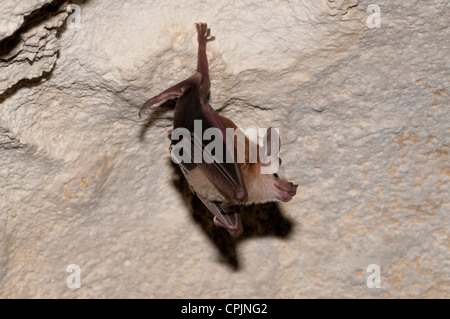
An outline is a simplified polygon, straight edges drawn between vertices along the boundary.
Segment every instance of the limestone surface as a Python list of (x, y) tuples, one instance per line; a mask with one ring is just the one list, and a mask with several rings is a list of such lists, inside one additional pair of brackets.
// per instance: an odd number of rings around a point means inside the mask
[[(16, 1), (8, 0), (1, 3), (0, 52), (0, 296), (4, 298), (408, 298), (450, 298), (450, 161), (449, 32), (450, 6), (448, 0), (420, 1), (313, 0), (241, 1), (148, 1), (138, 0), (115, 1)], [(148, 112), (143, 120), (137, 114), (144, 101), (195, 72), (197, 47), (194, 22), (207, 22), (217, 39), (207, 47), (212, 83), (210, 103), (219, 113), (232, 119), (240, 128), (278, 127), (281, 135), (282, 175), (300, 185), (292, 202), (241, 207), (245, 234), (237, 239), (212, 224), (212, 216), (193, 195), (176, 166), (170, 161), (168, 133), (173, 121), (172, 105), (167, 103)], [(26, 23), (29, 16), (39, 18), (30, 25)]]
[(0, 25), (0, 39), (2, 42), (0, 49), (0, 94), (17, 84), (20, 80), (38, 78), (51, 71), (56, 63), (59, 46), (59, 41), (57, 37), (58, 28), (62, 25), (67, 15), (66, 11), (60, 12), (56, 11), (57, 6), (35, 9), (51, 1), (22, 1), (18, 3), (15, 1), (6, 1), (2, 3), (0, 18), (1, 19), (3, 15), (7, 14)]
[(2, 21), (0, 28), (0, 39), (3, 39), (13, 34), (16, 30), (20, 28), (24, 21), (25, 17), (29, 16), (29, 15), (47, 4), (52, 2), (52, 0), (31, 0), (27, 1), (13, 0), (3, 1), (0, 5), (0, 21)]

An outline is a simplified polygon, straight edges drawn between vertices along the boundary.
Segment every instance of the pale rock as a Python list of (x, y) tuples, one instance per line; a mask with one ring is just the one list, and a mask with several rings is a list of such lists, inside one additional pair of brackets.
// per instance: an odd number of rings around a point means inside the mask
[(21, 26), (24, 21), (24, 18), (40, 8), (45, 5), (52, 2), (54, 0), (30, 0), (26, 1), (20, 0), (5, 0), (0, 3), (0, 21), (3, 21), (0, 25), (0, 40), (1, 40), (13, 34)]
[[(30, 31), (13, 33), (20, 28), (23, 18), (50, 1), (16, 1), (2, 7), (1, 14), (9, 19), (0, 27), (2, 38), (15, 34), (18, 46), (4, 53), (12, 58), (0, 61), (3, 93), (0, 97), (0, 294), (4, 298), (34, 297), (65, 298), (97, 297), (120, 298), (236, 298), (361, 297), (372, 298), (449, 297), (450, 125), (448, 30), (449, 1), (340, 1), (336, 0), (260, 1), (144, 1), (130, 0), (113, 3), (109, 1), (73, 1), (80, 6), (79, 22), (73, 29), (61, 23), (68, 14), (68, 21), (77, 22), (78, 17), (64, 11), (48, 17)], [(272, 126), (281, 128), (283, 175), (300, 185), (292, 202), (242, 208), (245, 234), (237, 240), (212, 225), (212, 216), (193, 198), (177, 167), (170, 162), (168, 133), (173, 118), (170, 106), (157, 107), (139, 120), (138, 109), (147, 99), (195, 72), (197, 44), (194, 22), (206, 21), (217, 39), (207, 46), (212, 81), (211, 106), (243, 128)], [(80, 265), (81, 288), (68, 288), (68, 265)], [(381, 28), (367, 26), (369, 4), (380, 6)], [(380, 265), (381, 288), (368, 288), (371, 264)], [(16, 83), (31, 76), (36, 81)]]
[[(57, 59), (57, 53), (59, 49), (59, 41), (57, 37), (58, 28), (62, 25), (67, 15), (67, 12), (58, 12), (54, 14), (49, 14), (46, 20), (41, 18), (46, 12), (42, 10), (33, 16), (33, 21), (26, 25), (22, 25), (25, 16), (30, 17), (31, 9), (36, 9), (51, 1), (21, 1), (19, 6), (15, 2), (17, 1), (7, 1), (1, 5), (5, 6), (0, 12), (11, 12), (0, 30), (0, 37), (3, 41), (3, 46), (0, 52), (0, 95), (23, 79), (31, 79), (39, 77), (53, 69)], [(12, 31), (16, 31), (15, 36), (11, 35)], [(23, 7), (25, 3), (28, 3), (29, 7)], [(11, 38), (4, 39), (7, 34)], [(2, 29), (7, 25), (8, 29)], [(11, 29), (13, 25), (17, 29)]]

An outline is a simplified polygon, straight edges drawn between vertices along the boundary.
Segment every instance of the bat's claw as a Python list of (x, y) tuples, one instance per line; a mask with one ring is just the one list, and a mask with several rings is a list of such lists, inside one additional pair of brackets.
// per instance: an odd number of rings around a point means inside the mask
[(213, 221), (213, 223), (217, 226), (225, 229), (229, 232), (232, 237), (236, 238), (240, 236), (243, 232), (243, 228), (240, 215), (238, 206), (232, 204), (228, 204), (224, 203), (214, 202), (214, 204), (218, 209), (215, 214)]
[(200, 43), (204, 43), (212, 41), (216, 38), (215, 37), (210, 35), (211, 32), (206, 23), (196, 23), (196, 26), (198, 34), (198, 42)]
[[(239, 223), (238, 226), (231, 227), (224, 224), (223, 224), (217, 220), (217, 217), (214, 217), (213, 221), (214, 225), (226, 229), (230, 234), (233, 238), (236, 238), (243, 234), (243, 229), (242, 224)], [(240, 220), (239, 221), (240, 223)]]

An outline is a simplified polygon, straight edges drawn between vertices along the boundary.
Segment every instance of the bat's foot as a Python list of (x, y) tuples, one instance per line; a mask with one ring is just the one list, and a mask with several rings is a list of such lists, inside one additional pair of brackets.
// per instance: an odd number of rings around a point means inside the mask
[(206, 44), (206, 43), (214, 40), (216, 38), (215, 37), (210, 35), (211, 32), (206, 23), (196, 23), (196, 26), (198, 34), (198, 40), (199, 44)]

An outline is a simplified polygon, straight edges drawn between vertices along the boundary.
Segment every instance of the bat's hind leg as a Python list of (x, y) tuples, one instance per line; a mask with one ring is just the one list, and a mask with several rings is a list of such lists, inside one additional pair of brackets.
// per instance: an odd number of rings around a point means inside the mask
[(140, 110), (139, 114), (140, 118), (146, 111), (149, 107), (155, 104), (171, 99), (178, 98), (183, 95), (186, 90), (195, 85), (200, 85), (202, 79), (202, 75), (200, 72), (196, 72), (194, 75), (183, 81), (167, 89), (160, 94), (153, 97), (146, 102), (144, 104)]
[(197, 72), (200, 72), (202, 74), (202, 78), (200, 92), (200, 99), (202, 104), (207, 102), (208, 97), (211, 84), (210, 83), (207, 54), (206, 53), (206, 43), (212, 41), (216, 38), (210, 34), (211, 32), (206, 23), (197, 23), (196, 25), (198, 36), (198, 53)]

